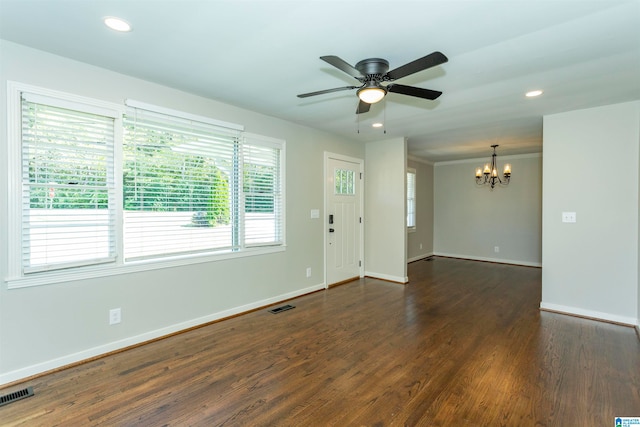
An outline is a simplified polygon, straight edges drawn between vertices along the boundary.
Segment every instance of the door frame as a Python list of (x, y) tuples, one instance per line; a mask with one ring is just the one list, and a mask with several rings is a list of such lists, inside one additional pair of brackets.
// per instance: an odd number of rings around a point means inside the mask
[(328, 230), (329, 226), (327, 216), (328, 209), (327, 196), (327, 184), (328, 180), (327, 171), (327, 167), (329, 159), (333, 159), (357, 164), (361, 178), (359, 181), (359, 194), (360, 216), (362, 220), (359, 225), (360, 227), (360, 237), (358, 242), (360, 258), (361, 262), (359, 266), (359, 278), (364, 277), (365, 266), (364, 247), (364, 231), (365, 217), (364, 194), (364, 183), (365, 179), (364, 168), (364, 160), (362, 159), (348, 156), (331, 152), (325, 151), (323, 162), (323, 211), (324, 215), (323, 220), (323, 269), (325, 290), (330, 286), (327, 282), (327, 260)]

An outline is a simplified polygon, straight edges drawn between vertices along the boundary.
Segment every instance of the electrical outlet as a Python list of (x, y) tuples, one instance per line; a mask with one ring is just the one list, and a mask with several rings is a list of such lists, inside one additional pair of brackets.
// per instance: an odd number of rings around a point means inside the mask
[(111, 309), (109, 312), (109, 324), (112, 325), (117, 324), (121, 322), (121, 309), (119, 308), (114, 308), (116, 309)]
[(497, 253), (501, 252), (500, 251), (500, 250), (499, 246), (495, 246), (494, 248), (494, 252)]
[(310, 278), (312, 273), (311, 274), (311, 269), (309, 266), (306, 270), (306, 277), (309, 278)]

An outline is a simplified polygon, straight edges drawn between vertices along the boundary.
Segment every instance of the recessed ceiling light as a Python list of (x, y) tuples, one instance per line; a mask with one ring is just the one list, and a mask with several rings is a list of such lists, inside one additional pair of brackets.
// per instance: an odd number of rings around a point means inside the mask
[(383, 126), (383, 124), (381, 123), (374, 123), (373, 122), (372, 127), (377, 128), (379, 128)]
[(530, 91), (525, 94), (526, 97), (535, 97), (539, 96), (544, 92), (541, 90), (532, 90), (534, 91)]
[(123, 32), (127, 32), (131, 31), (131, 25), (123, 19), (109, 16), (103, 19), (104, 23), (110, 28), (116, 31)]

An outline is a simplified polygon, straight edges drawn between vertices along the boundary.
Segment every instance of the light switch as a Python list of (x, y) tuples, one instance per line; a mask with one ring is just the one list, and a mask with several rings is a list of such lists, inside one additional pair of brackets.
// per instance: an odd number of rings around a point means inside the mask
[(316, 219), (319, 218), (319, 209), (311, 209), (310, 216), (312, 219)]
[(567, 223), (576, 223), (576, 212), (563, 212), (562, 215), (562, 222)]

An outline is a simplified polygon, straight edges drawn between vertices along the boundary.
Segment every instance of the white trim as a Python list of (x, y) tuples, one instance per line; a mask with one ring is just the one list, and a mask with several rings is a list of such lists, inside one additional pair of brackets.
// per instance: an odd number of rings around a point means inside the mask
[(423, 254), (407, 259), (407, 263), (410, 263), (424, 259), (434, 256), (434, 254), (433, 252), (429, 252), (431, 253)]
[[(120, 104), (87, 97), (65, 92), (32, 85), (22, 83), (14, 81), (7, 81), (8, 95), (12, 92), (28, 93), (34, 96), (38, 96), (56, 99), (60, 102), (69, 102), (78, 104), (91, 109), (98, 108), (104, 113), (116, 114), (120, 116), (124, 114), (125, 108)], [(20, 94), (16, 100), (20, 101)], [(20, 109), (19, 103), (17, 108)]]
[(0, 374), (0, 385), (16, 381), (85, 360), (162, 337), (191, 328), (267, 306), (273, 304), (310, 293), (325, 289), (325, 283), (320, 284), (287, 293), (229, 309), (148, 332), (70, 354), (5, 373)]
[(547, 310), (564, 314), (573, 315), (612, 322), (618, 323), (631, 326), (638, 324), (639, 319), (625, 316), (621, 316), (614, 314), (596, 311), (575, 307), (561, 305), (550, 303), (540, 302), (540, 309)]
[(192, 254), (180, 256), (130, 261), (125, 264), (117, 264), (87, 267), (70, 270), (50, 271), (23, 277), (17, 276), (12, 276), (5, 278), (8, 289), (14, 289), (96, 278), (124, 274), (202, 263), (282, 252), (286, 250), (286, 244), (276, 246), (248, 248), (235, 252), (227, 252), (208, 254)]
[(110, 105), (108, 108), (103, 105), (97, 105), (103, 102), (84, 102), (66, 98), (68, 97), (41, 95), (43, 94), (25, 91), (21, 91), (23, 100), (31, 103), (42, 104), (68, 110), (80, 111), (105, 117), (109, 117), (114, 119), (121, 118), (123, 109), (118, 105)]
[(7, 172), (8, 192), (7, 197), (8, 205), (6, 209), (8, 228), (6, 236), (7, 242), (7, 275), (21, 276), (22, 252), (22, 206), (21, 199), (23, 194), (22, 190), (21, 137), (21, 93), (25, 86), (15, 82), (7, 81)]
[(324, 154), (326, 159), (330, 158), (342, 161), (350, 162), (356, 164), (363, 164), (364, 160), (362, 159), (353, 157), (325, 151)]
[[(433, 166), (444, 166), (449, 165), (460, 164), (475, 163), (473, 164), (482, 163), (487, 163), (488, 159), (490, 159), (491, 155), (480, 158), (468, 159), (436, 162)], [(542, 157), (542, 153), (529, 153), (531, 154), (507, 155), (508, 156), (501, 155), (498, 157), (502, 160), (511, 160), (533, 158), (537, 158)]]
[(542, 263), (540, 262), (523, 261), (507, 259), (494, 258), (473, 256), (469, 255), (457, 254), (453, 254), (438, 252), (434, 252), (433, 255), (446, 257), (472, 260), (498, 263), (507, 264), (526, 266), (533, 267), (542, 267)]
[(125, 105), (130, 107), (177, 117), (188, 120), (191, 120), (240, 131), (244, 131), (244, 126), (242, 125), (222, 121), (199, 115), (150, 104), (130, 99), (125, 99)]
[(395, 276), (382, 273), (378, 273), (374, 272), (366, 271), (365, 274), (366, 277), (375, 278), (398, 283), (403, 284), (410, 282), (407, 276), (404, 277), (400, 276)]

